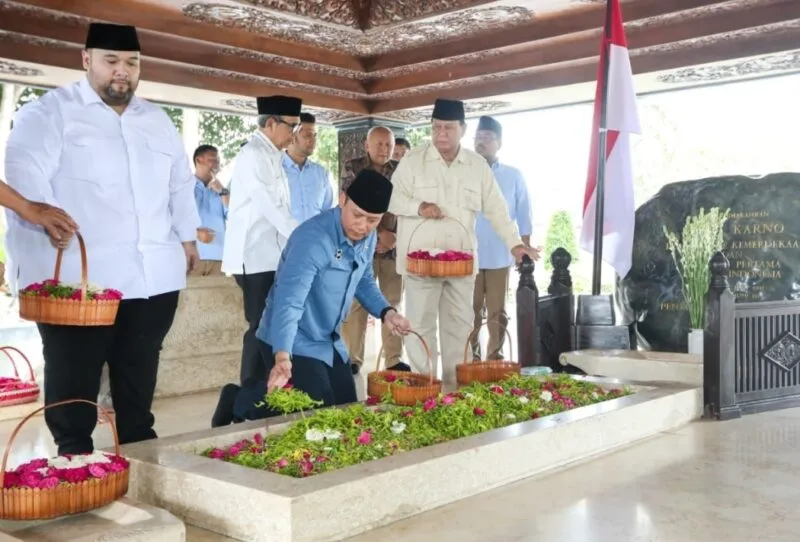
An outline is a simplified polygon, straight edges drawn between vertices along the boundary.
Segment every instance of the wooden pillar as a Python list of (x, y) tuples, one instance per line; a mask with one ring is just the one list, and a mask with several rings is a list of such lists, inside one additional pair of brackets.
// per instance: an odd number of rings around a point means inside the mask
[(539, 365), (538, 347), (539, 343), (537, 320), (539, 294), (534, 278), (535, 263), (526, 255), (517, 268), (520, 275), (516, 296), (517, 327), (519, 358), (518, 362), (524, 367)]
[(333, 124), (337, 130), (338, 144), (338, 160), (337, 185), (343, 175), (344, 169), (344, 164), (348, 161), (366, 155), (365, 144), (366, 138), (370, 129), (375, 126), (385, 126), (391, 129), (394, 133), (396, 137), (404, 137), (406, 128), (409, 126), (405, 124), (377, 119), (371, 117), (368, 118)]
[(737, 418), (742, 415), (735, 401), (735, 299), (729, 287), (727, 279), (730, 267), (729, 262), (722, 252), (716, 252), (709, 261), (711, 277), (706, 299), (704, 338), (703, 369), (704, 379), (703, 386), (704, 408), (704, 417), (722, 420)]

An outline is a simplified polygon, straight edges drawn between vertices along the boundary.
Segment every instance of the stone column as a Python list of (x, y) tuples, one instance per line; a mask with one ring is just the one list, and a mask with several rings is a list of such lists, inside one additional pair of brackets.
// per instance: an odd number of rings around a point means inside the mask
[(349, 160), (363, 156), (366, 152), (364, 146), (367, 134), (372, 127), (377, 126), (385, 126), (389, 128), (394, 132), (396, 137), (401, 137), (405, 136), (405, 131), (408, 125), (401, 123), (376, 119), (371, 117), (352, 121), (339, 123), (335, 123), (334, 126), (337, 130), (338, 142), (338, 155), (339, 159), (337, 179), (337, 186), (342, 176), (345, 163)]

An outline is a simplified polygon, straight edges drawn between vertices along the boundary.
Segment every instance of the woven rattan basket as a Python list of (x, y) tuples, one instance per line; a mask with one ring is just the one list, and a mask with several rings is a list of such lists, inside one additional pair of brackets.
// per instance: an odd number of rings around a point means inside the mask
[[(464, 362), (456, 365), (456, 374), (457, 384), (461, 386), (469, 385), (474, 382), (485, 383), (497, 382), (515, 374), (521, 374), (521, 365), (515, 361), (493, 360), (474, 361), (468, 353), (472, 338), (478, 334), (483, 325), (495, 324), (499, 326), (499, 322), (490, 320), (481, 324), (472, 331), (467, 339), (464, 351)], [(513, 347), (510, 334), (506, 327), (505, 332), (508, 342), (510, 358), (514, 359)]]
[(472, 256), (469, 260), (447, 261), (415, 258), (411, 249), (411, 245), (414, 238), (420, 227), (426, 224), (433, 222), (440, 223), (444, 220), (451, 220), (459, 225), (470, 238), (471, 234), (464, 224), (457, 220), (452, 218), (447, 217), (441, 220), (436, 220), (426, 219), (419, 222), (412, 231), (409, 237), (408, 249), (406, 255), (406, 268), (408, 273), (422, 277), (458, 277), (469, 276), (473, 274), (474, 266), (474, 249), (462, 249), (462, 251)]
[[(81, 265), (81, 300), (63, 299), (22, 294), (19, 298), (19, 309), (21, 318), (27, 320), (45, 324), (80, 326), (108, 326), (114, 324), (119, 306), (120, 300), (88, 300), (88, 275), (86, 245), (80, 233), (76, 233), (80, 249)], [(59, 282), (63, 255), (63, 249), (58, 249), (54, 273), (54, 281)]]
[[(0, 387), (0, 407), (16, 405), (28, 403), (36, 401), (39, 397), (40, 393), (40, 388), (38, 384), (35, 380), (35, 375), (31, 363), (25, 354), (17, 348), (10, 346), (0, 347), (0, 350), (12, 364), (14, 374), (14, 378), (3, 378)], [(23, 359), (29, 369), (29, 377), (25, 380), (21, 379), (19, 371), (12, 352)]]
[(102, 478), (96, 478), (73, 484), (61, 484), (53, 488), (44, 489), (18, 488), (4, 488), (9, 453), (14, 440), (25, 423), (40, 412), (50, 408), (76, 403), (85, 403), (97, 407), (105, 415), (106, 423), (110, 426), (114, 440), (115, 454), (120, 456), (120, 448), (115, 423), (101, 407), (93, 402), (81, 399), (72, 399), (46, 405), (33, 411), (20, 421), (12, 433), (3, 454), (0, 476), (0, 487), (2, 487), (2, 497), (0, 501), (0, 520), (32, 520), (51, 519), (67, 515), (86, 512), (110, 504), (127, 494), (130, 472), (129, 468), (115, 473), (110, 473)]
[[(382, 345), (377, 358), (376, 371), (367, 374), (367, 395), (377, 399), (382, 399), (386, 393), (390, 391), (393, 402), (399, 405), (412, 406), (438, 396), (442, 389), (442, 381), (434, 378), (434, 369), (429, 348), (426, 342), (418, 333), (411, 331), (410, 333), (418, 338), (424, 348), (427, 361), (428, 375), (404, 371), (380, 370), (384, 349)], [(387, 377), (396, 381), (390, 383), (386, 381)]]

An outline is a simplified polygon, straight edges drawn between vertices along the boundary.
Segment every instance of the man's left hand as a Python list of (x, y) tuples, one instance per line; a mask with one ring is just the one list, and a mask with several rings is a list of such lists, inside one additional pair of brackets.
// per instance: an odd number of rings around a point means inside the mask
[(185, 252), (187, 267), (187, 274), (188, 274), (194, 271), (199, 261), (199, 254), (196, 246), (196, 242), (192, 241), (182, 243)]
[(528, 256), (534, 261), (538, 261), (540, 258), (541, 247), (535, 247), (535, 248), (527, 246), (524, 244), (519, 244), (512, 249), (512, 255), (514, 256), (517, 263), (521, 262), (524, 256)]
[(392, 334), (404, 336), (408, 334), (411, 330), (411, 326), (409, 321), (395, 310), (390, 310), (384, 317), (383, 324), (388, 327)]

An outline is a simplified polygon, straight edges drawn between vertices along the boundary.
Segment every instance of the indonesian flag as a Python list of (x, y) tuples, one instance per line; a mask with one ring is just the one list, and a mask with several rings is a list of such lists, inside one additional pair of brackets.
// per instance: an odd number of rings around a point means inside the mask
[[(614, 268), (620, 277), (624, 278), (631, 268), (635, 215), (633, 180), (629, 137), (631, 133), (641, 133), (633, 81), (633, 77), (624, 29), (619, 0), (608, 0), (606, 21), (596, 91), (590, 156), (583, 212), (583, 219), (580, 247), (590, 252), (594, 251), (594, 243), (598, 170), (599, 139), (602, 128), (602, 113), (605, 105), (607, 137), (605, 155), (603, 245), (602, 259)], [(603, 104), (604, 88), (607, 84), (606, 103)]]

